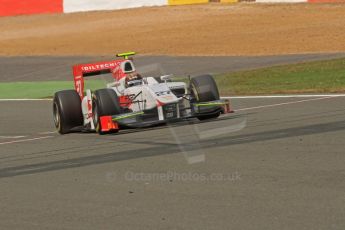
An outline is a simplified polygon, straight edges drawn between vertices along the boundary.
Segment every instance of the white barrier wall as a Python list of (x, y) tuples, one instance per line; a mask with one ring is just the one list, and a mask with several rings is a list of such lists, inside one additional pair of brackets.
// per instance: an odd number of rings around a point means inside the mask
[(84, 11), (106, 10), (121, 9), (138, 7), (147, 6), (157, 6), (168, 5), (168, 0), (63, 0), (63, 8), (65, 13), (77, 12)]

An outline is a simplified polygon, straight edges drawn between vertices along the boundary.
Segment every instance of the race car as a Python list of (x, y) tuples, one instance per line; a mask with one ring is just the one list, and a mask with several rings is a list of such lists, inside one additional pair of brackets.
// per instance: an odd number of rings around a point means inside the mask
[[(147, 127), (170, 122), (176, 122), (187, 119), (195, 119), (204, 120), (218, 118), (220, 114), (231, 113), (229, 100), (221, 100), (216, 83), (211, 75), (203, 75), (189, 78), (185, 81), (175, 82), (172, 75), (154, 76), (141, 76), (137, 71), (134, 65), (132, 56), (136, 52), (129, 52), (116, 55), (121, 59), (109, 61), (87, 64), (81, 64), (73, 66), (74, 83), (75, 89), (56, 92), (53, 101), (53, 112), (55, 127), (60, 134), (65, 134), (78, 131), (95, 131), (100, 134), (113, 133), (117, 132), (122, 129)], [(108, 84), (105, 88), (93, 91), (89, 89), (84, 89), (84, 78), (110, 73), (113, 78), (113, 82)]]

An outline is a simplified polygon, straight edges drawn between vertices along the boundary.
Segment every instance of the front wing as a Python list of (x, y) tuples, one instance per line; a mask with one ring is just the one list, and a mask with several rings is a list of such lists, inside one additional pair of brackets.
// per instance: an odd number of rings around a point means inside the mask
[(190, 107), (186, 108), (182, 107), (177, 103), (169, 104), (160, 106), (150, 110), (146, 110), (138, 112), (134, 112), (117, 115), (109, 116), (103, 116), (100, 118), (101, 122), (101, 126), (102, 132), (107, 132), (121, 129), (122, 128), (143, 128), (163, 124), (172, 122), (176, 122), (188, 119), (195, 118), (199, 116), (212, 115), (218, 113), (222, 113), (224, 114), (233, 112), (230, 107), (230, 103), (229, 100), (218, 100), (216, 101), (205, 102), (199, 103), (191, 103)]

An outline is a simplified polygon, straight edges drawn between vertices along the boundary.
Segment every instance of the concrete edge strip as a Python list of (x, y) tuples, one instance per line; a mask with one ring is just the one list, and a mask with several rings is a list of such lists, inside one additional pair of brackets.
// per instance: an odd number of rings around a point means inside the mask
[(21, 99), (0, 99), (0, 102), (4, 102), (17, 101), (52, 101), (52, 99), (34, 99), (25, 98)]
[(325, 96), (327, 97), (321, 97), (305, 99), (296, 101), (285, 102), (281, 103), (265, 105), (252, 107), (237, 109), (236, 108), (235, 112), (240, 111), (254, 110), (256, 109), (267, 108), (280, 106), (287, 105), (297, 104), (307, 102), (323, 100), (332, 98), (334, 97)]
[(35, 138), (25, 139), (10, 141), (4, 142), (0, 142), (0, 145), (12, 144), (24, 142), (29, 142), (39, 140), (50, 138), (52, 138), (55, 136), (45, 136), (43, 137), (39, 137)]

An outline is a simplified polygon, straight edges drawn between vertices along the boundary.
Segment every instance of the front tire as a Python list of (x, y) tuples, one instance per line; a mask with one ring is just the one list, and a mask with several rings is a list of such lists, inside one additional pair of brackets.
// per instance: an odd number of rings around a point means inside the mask
[[(202, 76), (198, 76), (191, 79), (190, 86), (191, 93), (194, 98), (195, 102), (200, 103), (200, 102), (204, 102), (215, 101), (220, 99), (219, 92), (218, 88), (214, 79), (211, 75), (200, 75)], [(215, 112), (214, 114), (200, 115), (196, 117), (200, 120), (204, 120), (211, 119), (219, 117), (220, 113), (221, 112)]]
[(93, 97), (93, 105), (92, 103), (93, 111), (93, 120), (95, 127), (96, 132), (100, 134), (110, 133), (108, 132), (102, 132), (102, 129), (100, 120), (101, 116), (110, 116), (120, 114), (122, 111), (119, 101), (118, 97), (115, 91), (111, 89), (101, 89), (96, 91), (95, 90)]
[(60, 134), (64, 134), (71, 133), (72, 129), (83, 125), (83, 117), (81, 107), (81, 100), (78, 94), (75, 90), (66, 90), (55, 93), (53, 101), (53, 109), (54, 123), (57, 130)]

